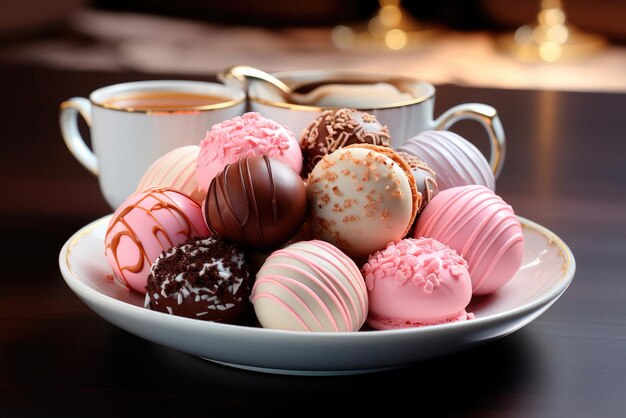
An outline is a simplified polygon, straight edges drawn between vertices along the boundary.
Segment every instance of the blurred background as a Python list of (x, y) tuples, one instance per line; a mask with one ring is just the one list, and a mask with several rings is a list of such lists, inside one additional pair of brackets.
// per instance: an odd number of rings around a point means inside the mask
[(200, 75), (214, 74), (230, 64), (246, 64), (270, 71), (301, 69), (336, 68), (391, 72), (423, 78), (434, 83), (453, 83), (470, 86), (588, 91), (626, 91), (626, 2), (622, 0), (521, 0), (510, 2), (491, 0), (445, 0), (426, 2), (411, 0), (321, 0), (306, 2), (287, 0), (232, 0), (226, 1), (194, 0), (0, 0), (0, 62), (37, 64), (75, 70), (128, 71)]

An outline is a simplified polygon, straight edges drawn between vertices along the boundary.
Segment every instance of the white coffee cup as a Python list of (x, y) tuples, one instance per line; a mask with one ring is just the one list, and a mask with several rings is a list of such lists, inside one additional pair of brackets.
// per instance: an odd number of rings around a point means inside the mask
[(455, 106), (442, 113), (438, 118), (434, 117), (435, 86), (428, 82), (408, 77), (376, 73), (328, 70), (308, 70), (279, 72), (270, 74), (284, 83), (294, 92), (305, 86), (320, 86), (312, 89), (312, 93), (293, 95), (288, 99), (274, 86), (258, 78), (259, 70), (246, 66), (231, 66), (217, 76), (225, 83), (247, 89), (250, 109), (291, 128), (298, 137), (323, 110), (334, 108), (352, 108), (374, 114), (380, 122), (388, 126), (392, 139), (392, 147), (397, 148), (410, 138), (425, 130), (447, 129), (456, 122), (466, 119), (478, 121), (486, 130), (490, 140), (490, 164), (495, 176), (499, 175), (504, 162), (505, 152), (505, 134), (496, 110), (491, 106), (480, 103), (466, 103)]
[[(98, 178), (101, 191), (108, 204), (115, 210), (135, 190), (142, 176), (152, 163), (167, 152), (184, 145), (199, 144), (213, 124), (243, 114), (246, 109), (245, 91), (217, 83), (179, 80), (157, 80), (132, 82), (106, 86), (93, 91), (88, 98), (75, 97), (61, 103), (60, 125), (65, 144), (77, 160)], [(182, 97), (181, 102), (175, 105), (135, 106), (132, 98), (148, 98), (152, 100), (169, 96)], [(90, 126), (91, 150), (79, 132), (78, 121), (79, 113)], [(185, 106), (183, 98), (188, 98), (190, 105)], [(207, 104), (201, 104), (206, 97)]]

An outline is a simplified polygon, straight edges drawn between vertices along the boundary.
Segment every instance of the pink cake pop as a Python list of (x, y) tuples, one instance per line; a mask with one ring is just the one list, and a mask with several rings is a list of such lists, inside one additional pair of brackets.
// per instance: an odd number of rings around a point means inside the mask
[(368, 324), (377, 329), (393, 329), (422, 326), (470, 319), (474, 316), (465, 310), (471, 299), (472, 293), (472, 285), (466, 261), (452, 249), (435, 240), (426, 238), (416, 239), (408, 239), (389, 243), (385, 249), (372, 254), (362, 269), (368, 292), (369, 305)]
[(135, 191), (139, 192), (151, 187), (167, 187), (180, 192), (190, 197), (198, 203), (202, 203), (207, 193), (199, 188), (196, 178), (196, 171), (197, 159), (200, 149), (199, 145), (187, 145), (175, 149), (165, 154), (151, 165), (142, 177)]
[(241, 116), (226, 120), (214, 125), (200, 144), (201, 149), (198, 156), (196, 173), (198, 183), (203, 191), (207, 191), (211, 182), (224, 168), (228, 164), (233, 163), (246, 156), (265, 155), (285, 162), (299, 174), (302, 170), (303, 158), (299, 144), (293, 132), (287, 128), (267, 118), (256, 112), (248, 112)]
[(105, 253), (114, 272), (115, 277), (119, 283), (145, 295), (145, 288), (151, 265), (163, 251), (183, 242), (188, 238), (196, 236), (207, 237), (211, 235), (204, 222), (200, 205), (187, 196), (174, 190), (165, 188), (154, 188), (132, 194), (114, 213), (105, 234)]
[(524, 239), (519, 221), (510, 205), (488, 188), (476, 185), (454, 187), (442, 191), (432, 199), (421, 214), (416, 224), (414, 236), (433, 238), (453, 248), (466, 259), (473, 285), (473, 294), (487, 294), (495, 291), (508, 282), (518, 270), (521, 264), (524, 246)]

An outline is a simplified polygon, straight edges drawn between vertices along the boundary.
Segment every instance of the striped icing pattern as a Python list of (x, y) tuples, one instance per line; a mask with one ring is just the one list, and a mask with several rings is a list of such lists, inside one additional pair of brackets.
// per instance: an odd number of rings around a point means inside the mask
[(439, 190), (444, 190), (452, 187), (475, 184), (484, 186), (495, 191), (495, 178), (488, 162), (479, 149), (475, 147), (472, 143), (452, 131), (424, 131), (409, 140), (397, 149), (418, 157), (436, 172)]
[(272, 253), (258, 272), (251, 294), (251, 298), (258, 320), (264, 328), (306, 331), (332, 331), (337, 332), (358, 331), (366, 320), (368, 309), (368, 301), (366, 287), (359, 269), (351, 259), (331, 244), (317, 240), (297, 242)]
[(427, 237), (435, 239), (451, 247), (464, 257), (468, 264), (475, 294), (491, 293), (509, 281), (518, 270), (522, 260), (524, 240), (520, 224), (511, 206), (505, 203), (502, 198), (484, 186), (472, 185), (456, 187), (442, 191), (432, 200), (420, 216), (415, 229), (415, 237)]
[(184, 194), (190, 197), (195, 201), (201, 204), (204, 199), (205, 194), (198, 186), (196, 175), (196, 165), (197, 159), (200, 149), (199, 145), (187, 145), (175, 149), (164, 155), (152, 164), (144, 174), (137, 187), (137, 191), (142, 191), (150, 187), (168, 187)]

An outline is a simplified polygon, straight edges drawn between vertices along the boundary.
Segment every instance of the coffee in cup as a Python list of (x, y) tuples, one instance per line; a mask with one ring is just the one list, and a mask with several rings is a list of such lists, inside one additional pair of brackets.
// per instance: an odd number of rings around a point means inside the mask
[(108, 99), (103, 102), (104, 107), (115, 109), (131, 109), (137, 111), (172, 111), (196, 108), (200, 108), (230, 101), (231, 99), (227, 97), (188, 92), (170, 91), (153, 91), (149, 92), (134, 92), (119, 96), (115, 96)]

